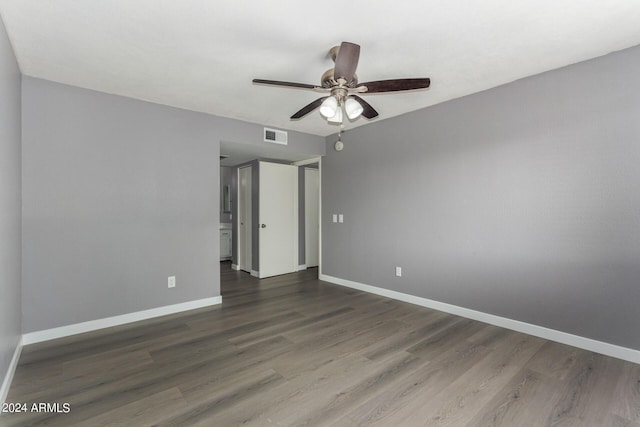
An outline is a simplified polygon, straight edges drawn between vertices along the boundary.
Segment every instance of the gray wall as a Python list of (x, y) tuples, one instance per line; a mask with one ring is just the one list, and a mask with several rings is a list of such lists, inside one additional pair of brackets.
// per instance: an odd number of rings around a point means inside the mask
[(20, 302), (21, 298), (21, 78), (19, 69), (3, 23), (0, 18), (0, 386), (3, 381), (20, 338), (21, 326)]
[[(327, 156), (322, 162), (323, 274), (342, 278), (543, 326), (639, 350), (640, 336), (635, 325), (640, 324), (640, 83), (640, 46), (623, 51), (526, 79), (409, 114), (361, 127), (343, 134), (344, 152), (335, 152), (332, 147), (335, 137), (327, 137)], [(331, 213), (344, 213), (345, 224), (332, 224)], [(394, 278), (394, 266), (403, 266), (403, 278)], [(413, 96), (429, 96), (428, 91)], [(368, 100), (375, 106), (374, 95)]]
[[(158, 105), (31, 78), (23, 77), (23, 332), (30, 332), (219, 295), (219, 146), (221, 140), (249, 143), (262, 140), (262, 126)], [(324, 150), (324, 139), (293, 132), (288, 135), (291, 149), (303, 149), (315, 142), (314, 150)], [(177, 288), (168, 290), (166, 278), (171, 275), (177, 276)]]
[[(207, 116), (25, 77), (23, 86), (23, 331), (30, 332), (219, 295), (219, 232), (218, 228), (219, 164), (219, 144), (213, 138), (215, 131)], [(176, 275), (177, 288), (167, 289), (167, 276)]]

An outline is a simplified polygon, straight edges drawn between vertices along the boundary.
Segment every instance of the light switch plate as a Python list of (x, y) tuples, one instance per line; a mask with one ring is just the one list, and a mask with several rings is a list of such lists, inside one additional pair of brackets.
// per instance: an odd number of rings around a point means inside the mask
[(333, 223), (337, 223), (337, 214), (334, 214), (333, 213), (332, 218)]
[(343, 223), (344, 221), (343, 214), (339, 214), (338, 217), (338, 221), (339, 223)]
[(395, 269), (395, 273), (396, 277), (401, 277), (402, 275), (402, 267), (396, 266)]

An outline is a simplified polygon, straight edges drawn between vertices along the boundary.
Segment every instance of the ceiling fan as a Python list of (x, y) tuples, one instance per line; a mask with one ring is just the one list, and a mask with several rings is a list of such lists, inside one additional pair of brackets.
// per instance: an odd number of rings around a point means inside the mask
[(321, 113), (329, 122), (342, 124), (343, 119), (343, 111), (351, 121), (362, 115), (369, 120), (378, 116), (378, 112), (357, 94), (403, 91), (428, 88), (430, 84), (430, 78), (415, 78), (382, 80), (359, 83), (355, 73), (358, 63), (360, 52), (360, 45), (348, 42), (342, 42), (340, 46), (334, 47), (328, 52), (335, 64), (334, 68), (328, 70), (321, 76), (321, 86), (299, 83), (259, 79), (253, 79), (253, 83), (307, 89), (330, 94), (317, 99), (304, 107), (290, 117), (293, 119), (300, 119), (319, 107)]

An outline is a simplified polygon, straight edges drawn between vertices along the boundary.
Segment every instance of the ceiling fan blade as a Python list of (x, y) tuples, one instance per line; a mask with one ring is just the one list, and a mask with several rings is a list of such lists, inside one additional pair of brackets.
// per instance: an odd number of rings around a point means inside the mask
[(349, 42), (342, 42), (335, 61), (334, 74), (335, 81), (342, 77), (348, 84), (353, 79), (359, 60), (360, 46)]
[(303, 117), (320, 106), (324, 100), (329, 97), (321, 97), (312, 102), (301, 109), (290, 117), (290, 119), (298, 119)]
[(419, 89), (424, 89), (430, 86), (430, 78), (410, 78), (408, 79), (397, 79), (373, 81), (359, 84), (358, 87), (366, 87), (367, 89), (366, 93), (372, 93), (389, 92), (410, 90)]
[(377, 111), (368, 103), (363, 99), (360, 97), (356, 95), (351, 95), (351, 97), (355, 99), (363, 108), (362, 116), (363, 116), (368, 119), (371, 119), (376, 117), (379, 115)]
[(314, 85), (300, 83), (281, 81), (270, 80), (258, 79), (253, 79), (252, 82), (256, 84), (260, 84), (280, 86), (300, 88), (307, 89), (317, 89), (318, 87)]

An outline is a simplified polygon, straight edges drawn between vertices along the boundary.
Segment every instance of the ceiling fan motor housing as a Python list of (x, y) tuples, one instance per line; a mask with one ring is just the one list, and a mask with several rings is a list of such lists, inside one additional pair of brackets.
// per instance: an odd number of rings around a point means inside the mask
[[(321, 80), (321, 87), (329, 89), (339, 85), (339, 82), (335, 80), (334, 73), (334, 68), (328, 70), (322, 75)], [(350, 82), (344, 86), (348, 87), (353, 88), (357, 86), (358, 82), (358, 78), (355, 72)]]

